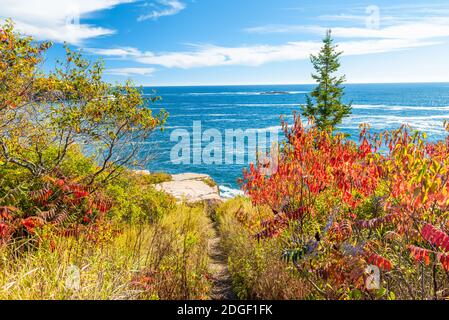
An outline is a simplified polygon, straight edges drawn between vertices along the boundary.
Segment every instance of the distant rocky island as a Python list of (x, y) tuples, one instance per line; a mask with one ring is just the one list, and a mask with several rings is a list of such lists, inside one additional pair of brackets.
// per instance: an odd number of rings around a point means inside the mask
[(290, 94), (289, 92), (285, 91), (269, 91), (267, 92), (262, 92), (261, 95), (283, 95)]

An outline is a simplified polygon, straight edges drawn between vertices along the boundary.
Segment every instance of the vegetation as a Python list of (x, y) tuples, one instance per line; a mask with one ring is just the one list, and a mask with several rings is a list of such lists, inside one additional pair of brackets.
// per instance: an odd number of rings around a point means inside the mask
[(266, 162), (253, 165), (243, 173), (242, 187), (249, 199), (236, 199), (223, 205), (217, 212), (223, 237), (223, 245), (229, 249), (229, 267), (239, 298), (279, 299), (447, 299), (449, 295), (449, 136), (445, 141), (429, 142), (425, 134), (403, 125), (400, 129), (373, 134), (368, 125), (361, 125), (359, 143), (348, 139), (343, 133), (333, 133), (333, 128), (350, 110), (350, 106), (341, 104), (343, 78), (332, 77), (339, 67), (338, 57), (329, 32), (324, 41), (324, 46), (318, 56), (311, 57), (318, 74), (313, 77), (320, 83), (311, 95), (318, 101), (315, 106), (309, 98), (303, 114), (314, 118), (307, 127), (296, 114), (291, 125), (283, 121), (283, 128), (286, 139), (280, 150), (276, 171), (266, 175)]
[[(49, 43), (37, 44), (15, 32), (11, 22), (0, 27), (0, 269), (0, 299), (208, 299), (212, 285), (209, 267), (209, 241), (215, 235), (209, 215), (217, 221), (236, 295), (242, 299), (447, 299), (449, 295), (449, 136), (445, 141), (429, 142), (424, 134), (405, 126), (393, 131), (373, 134), (367, 125), (361, 125), (359, 144), (332, 130), (351, 109), (341, 103), (343, 79), (331, 76), (339, 68), (338, 57), (329, 32), (322, 52), (311, 60), (319, 74), (314, 77), (320, 84), (312, 94), (318, 104), (307, 103), (305, 111), (317, 121), (306, 127), (296, 114), (292, 124), (282, 123), (286, 140), (280, 148), (277, 170), (266, 176), (266, 162), (253, 164), (243, 175), (242, 186), (247, 196), (236, 198), (220, 205), (194, 204), (178, 204), (174, 198), (155, 189), (153, 185), (172, 179), (165, 173), (142, 174), (128, 169), (145, 163), (140, 143), (148, 138), (154, 130), (162, 129), (167, 116), (165, 111), (153, 116), (149, 105), (159, 98), (144, 100), (132, 83), (113, 86), (102, 81), (102, 64), (90, 62), (68, 49), (65, 61), (59, 63), (55, 70), (42, 73), (42, 62)], [(215, 187), (214, 181), (206, 179), (205, 183)]]
[[(270, 176), (262, 175), (263, 166), (253, 166), (244, 174), (243, 187), (255, 206), (252, 211), (269, 210), (270, 214), (267, 218), (255, 216), (247, 225), (252, 235), (265, 250), (277, 244), (283, 244), (274, 253), (277, 258), (285, 260), (285, 269), (293, 269), (297, 277), (307, 283), (308, 298), (341, 299), (444, 299), (449, 296), (449, 289), (447, 276), (449, 269), (448, 259), (449, 193), (448, 176), (449, 172), (449, 140), (432, 143), (427, 141), (425, 134), (413, 131), (405, 126), (395, 131), (371, 134), (367, 126), (361, 126), (360, 143), (351, 142), (342, 133), (334, 134), (326, 130), (322, 131), (315, 126), (306, 129), (299, 118), (295, 117), (294, 125), (289, 128), (284, 122), (284, 130), (287, 141), (281, 153), (277, 172)], [(380, 270), (379, 285), (370, 286), (367, 282), (377, 282), (373, 275), (367, 273), (367, 268)]]
[(341, 102), (344, 93), (342, 85), (345, 80), (344, 76), (339, 77), (334, 75), (340, 67), (339, 57), (343, 53), (336, 51), (337, 47), (333, 43), (330, 30), (329, 29), (323, 41), (324, 45), (318, 55), (311, 55), (311, 61), (316, 72), (312, 77), (319, 85), (311, 92), (311, 97), (307, 96), (307, 100), (306, 105), (301, 108), (304, 116), (309, 118), (313, 118), (319, 129), (333, 129), (337, 124), (341, 123), (342, 119), (351, 113), (351, 104), (347, 105)]
[(276, 300), (305, 299), (309, 291), (308, 284), (294, 273), (293, 266), (287, 264), (281, 259), (279, 254), (282, 250), (282, 242), (275, 239), (262, 242), (257, 240), (254, 234), (258, 222), (270, 217), (271, 211), (266, 207), (256, 207), (252, 205), (250, 200), (242, 197), (226, 201), (216, 212), (222, 238), (222, 245), (228, 254), (228, 266), (232, 279), (233, 289), (238, 299), (272, 299)]
[(167, 114), (163, 111), (153, 116), (149, 104), (159, 98), (144, 100), (139, 91), (131, 83), (112, 85), (102, 81), (103, 64), (84, 60), (80, 54), (67, 49), (66, 59), (58, 63), (56, 69), (43, 73), (42, 68), (45, 53), (51, 43), (34, 44), (33, 39), (16, 34), (12, 22), (7, 22), (0, 30), (0, 269), (0, 299), (207, 299), (210, 288), (207, 245), (212, 231), (205, 207), (201, 205), (187, 207), (176, 203), (172, 197), (153, 188), (153, 184), (171, 180), (170, 176), (164, 173), (140, 174), (131, 172), (127, 167), (137, 167), (145, 163), (140, 142), (148, 139), (152, 132), (163, 127)]
[[(68, 235), (62, 236), (45, 228), (37, 232), (34, 240), (29, 239), (23, 245), (28, 245), (29, 250), (25, 251), (14, 245), (5, 245), (0, 250), (0, 298), (5, 299), (206, 299), (209, 293), (207, 243), (211, 231), (209, 222), (201, 207), (194, 208), (181, 207), (166, 213), (157, 224), (112, 224), (100, 225), (76, 237)], [(79, 270), (79, 286), (69, 286), (74, 266)]]

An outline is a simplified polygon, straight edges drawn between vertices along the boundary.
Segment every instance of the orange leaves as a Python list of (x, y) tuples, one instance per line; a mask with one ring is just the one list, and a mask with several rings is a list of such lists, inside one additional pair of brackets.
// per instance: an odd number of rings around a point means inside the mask
[(449, 252), (449, 237), (447, 234), (431, 225), (432, 224), (425, 224), (421, 231), (422, 235), (423, 238), (433, 245), (437, 247), (442, 248), (445, 252)]
[(50, 176), (44, 176), (41, 182), (40, 189), (30, 191), (31, 206), (27, 207), (26, 212), (23, 212), (16, 208), (12, 207), (0, 207), (0, 239), (4, 239), (12, 237), (32, 236), (36, 233), (37, 229), (48, 225), (60, 232), (69, 231), (75, 228), (77, 231), (79, 226), (90, 226), (102, 221), (105, 214), (111, 209), (112, 205), (111, 201), (99, 192), (95, 193), (91, 192), (89, 187), (64, 177), (55, 178)]
[(339, 223), (335, 223), (333, 227), (330, 229), (330, 233), (333, 240), (337, 242), (341, 242), (346, 240), (351, 237), (353, 232), (352, 227), (352, 223), (348, 220), (343, 220), (343, 221)]
[(284, 149), (278, 166), (278, 170), (269, 177), (262, 174), (262, 164), (251, 165), (249, 171), (244, 171), (243, 189), (251, 198), (254, 204), (266, 204), (276, 210), (286, 198), (295, 199), (298, 203), (307, 202), (325, 190), (331, 190), (342, 199), (344, 203), (353, 208), (357, 207), (360, 202), (354, 197), (357, 193), (367, 196), (372, 194), (378, 185), (379, 170), (377, 164), (371, 160), (372, 154), (372, 147), (365, 137), (361, 146), (347, 140), (341, 135), (333, 135), (326, 131), (320, 131), (315, 127), (305, 129), (299, 117), (295, 117), (295, 121), (291, 130), (283, 123), (284, 132), (289, 145)]
[(48, 188), (44, 188), (39, 190), (31, 192), (31, 197), (37, 202), (42, 205), (44, 205), (48, 202), (49, 198), (53, 195), (53, 190), (52, 190)]
[(22, 224), (30, 234), (31, 234), (35, 233), (35, 229), (38, 228), (42, 227), (44, 224), (43, 220), (38, 218), (39, 217), (29, 217), (27, 218), (22, 220)]
[(431, 258), (432, 254), (435, 257), (436, 261), (439, 261), (444, 269), (444, 270), (449, 271), (449, 255), (444, 253), (436, 252), (423, 248), (412, 245), (411, 244), (408, 248), (412, 257), (413, 258), (415, 262), (421, 262), (428, 266), (431, 262)]
[(6, 234), (8, 230), (9, 226), (5, 223), (0, 223), (0, 238), (4, 237)]
[(19, 212), (18, 208), (7, 206), (3, 206), (1, 207), (0, 208), (0, 243), (4, 241), (6, 241), (11, 237), (15, 230), (15, 226), (14, 224), (16, 217)]
[(444, 253), (433, 251), (412, 245), (408, 247), (414, 260), (417, 262), (422, 262), (429, 266), (430, 263), (430, 258), (432, 253), (434, 255), (436, 260), (438, 260), (446, 271), (449, 271), (449, 256), (447, 253), (449, 250), (449, 236), (444, 232), (438, 229), (434, 226), (428, 223), (427, 222), (421, 230), (421, 234), (422, 238), (435, 247), (435, 249), (441, 248), (446, 252)]
[(290, 221), (294, 221), (299, 219), (303, 216), (305, 212), (305, 208), (301, 208), (290, 212), (282, 212), (278, 214), (272, 219), (266, 220), (261, 222), (261, 226), (263, 230), (255, 235), (256, 239), (267, 238), (272, 238), (278, 236), (282, 231), (286, 227), (287, 227)]
[[(339, 266), (357, 258), (366, 263), (375, 265), (384, 272), (392, 271), (393, 265), (400, 265), (390, 277), (402, 272), (407, 279), (432, 270), (416, 266), (413, 261), (426, 266), (437, 266), (449, 272), (449, 225), (447, 214), (449, 207), (449, 140), (432, 143), (428, 142), (424, 134), (412, 131), (407, 125), (397, 130), (371, 135), (366, 127), (362, 127), (359, 144), (349, 140), (340, 134), (332, 135), (312, 127), (305, 128), (297, 116), (292, 127), (283, 126), (287, 142), (281, 153), (278, 170), (271, 175), (262, 175), (261, 164), (253, 166), (244, 174), (243, 189), (255, 205), (267, 206), (280, 214), (262, 223), (258, 238), (268, 238), (278, 236), (282, 231), (283, 239), (307, 247), (308, 241), (319, 245), (308, 258), (299, 257), (295, 263), (308, 263), (318, 270), (329, 271), (328, 266)], [(291, 220), (284, 217), (283, 204), (287, 201), (302, 209), (302, 213), (298, 218), (300, 223), (287, 229)], [(343, 274), (333, 280), (337, 286), (345, 282)], [(440, 282), (443, 273), (437, 271), (436, 276)], [(321, 273), (320, 280), (327, 280)], [(409, 252), (412, 259), (407, 259)]]
[(372, 254), (368, 254), (367, 259), (367, 263), (376, 265), (378, 268), (384, 271), (391, 271), (392, 266), (391, 262), (387, 259), (381, 256), (374, 253), (370, 253)]
[(9, 206), (3, 206), (1, 207), (0, 208), (0, 222), (9, 221), (10, 221), (13, 219), (13, 215), (14, 215), (19, 211), (17, 208)]
[(409, 248), (412, 258), (417, 262), (422, 262), (429, 266), (430, 263), (430, 257), (431, 251), (428, 250), (423, 248), (412, 245), (409, 245), (408, 250)]
[(449, 255), (444, 254), (440, 255), (440, 256), (439, 260), (442, 265), (444, 269), (444, 270), (449, 271)]

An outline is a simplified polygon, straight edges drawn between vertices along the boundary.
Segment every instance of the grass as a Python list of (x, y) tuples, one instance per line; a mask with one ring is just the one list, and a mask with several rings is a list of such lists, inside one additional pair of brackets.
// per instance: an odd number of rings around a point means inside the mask
[(229, 255), (228, 264), (232, 279), (234, 291), (239, 299), (271, 299), (275, 300), (290, 299), (306, 299), (309, 292), (308, 284), (298, 277), (294, 270), (280, 258), (282, 254), (282, 241), (258, 241), (251, 231), (256, 229), (259, 222), (270, 215), (269, 210), (253, 207), (249, 199), (239, 197), (227, 201), (218, 208), (216, 215), (222, 237), (222, 244)]
[[(166, 214), (159, 222), (151, 224), (121, 224), (117, 235), (112, 235), (108, 228), (99, 232), (100, 236), (95, 243), (86, 237), (62, 237), (49, 234), (42, 234), (38, 244), (30, 240), (20, 245), (3, 245), (0, 249), (0, 299), (207, 299), (210, 288), (208, 277), (208, 257), (207, 240), (212, 232), (209, 219), (205, 216), (203, 207), (192, 207), (181, 206)], [(79, 288), (69, 284), (73, 282), (73, 270), (79, 270)], [(24, 245), (29, 249), (23, 251)]]
[(218, 186), (216, 182), (213, 179), (209, 178), (204, 178), (200, 180), (203, 182), (207, 185), (212, 188), (214, 188)]
[(163, 172), (153, 172), (147, 175), (143, 175), (143, 177), (142, 177), (145, 181), (146, 183), (151, 184), (157, 184), (161, 183), (168, 182), (172, 181), (172, 177), (170, 174)]

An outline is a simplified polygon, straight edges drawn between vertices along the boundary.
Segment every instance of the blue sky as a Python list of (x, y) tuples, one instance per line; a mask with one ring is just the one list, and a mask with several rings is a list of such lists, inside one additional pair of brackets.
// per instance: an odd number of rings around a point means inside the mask
[(133, 79), (136, 84), (153, 86), (162, 85), (276, 84), (310, 83), (312, 70), (308, 57), (319, 49), (326, 28), (332, 28), (336, 41), (344, 52), (342, 59), (342, 70), (350, 83), (383, 82), (449, 82), (449, 1), (383, 1), (255, 0), (0, 0), (0, 19), (13, 18), (18, 29), (41, 40), (53, 40), (55, 45), (48, 54), (47, 65), (63, 54), (62, 43), (66, 40), (74, 49), (80, 49), (91, 59), (104, 59), (106, 66), (105, 79), (112, 82)]

